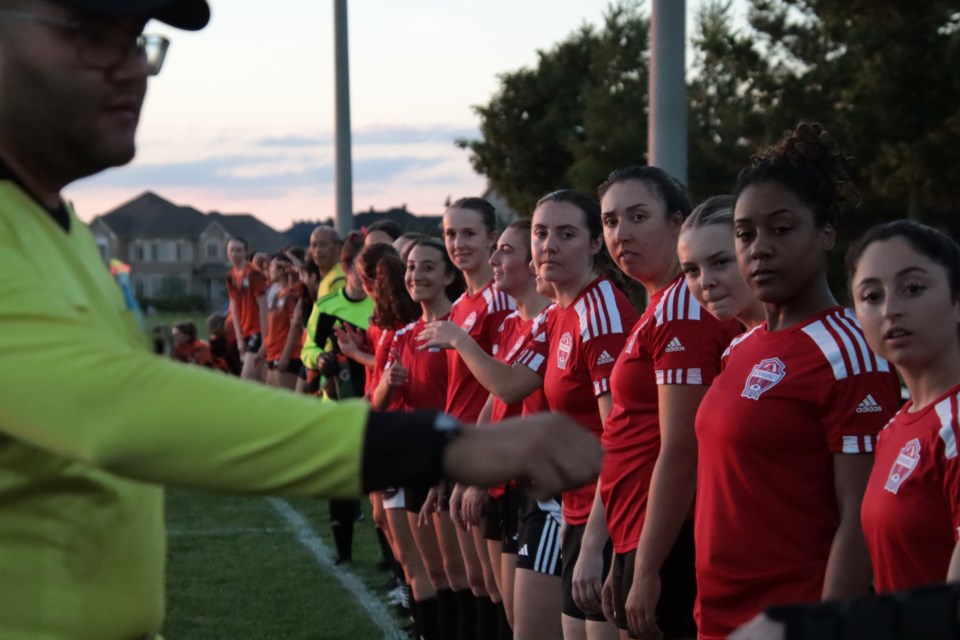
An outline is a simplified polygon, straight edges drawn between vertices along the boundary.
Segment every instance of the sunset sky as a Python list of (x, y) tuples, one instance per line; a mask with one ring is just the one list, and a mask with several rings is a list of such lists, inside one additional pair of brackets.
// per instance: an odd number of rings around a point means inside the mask
[[(208, 28), (195, 34), (177, 31), (158, 23), (149, 24), (146, 31), (165, 34), (172, 42), (162, 74), (152, 80), (141, 122), (136, 160), (130, 165), (75, 183), (64, 192), (86, 221), (149, 189), (176, 203), (207, 211), (253, 214), (282, 231), (294, 219), (326, 218), (334, 215), (334, 178), (333, 9), (331, 0), (211, 0), (212, 18)], [(486, 182), (470, 168), (467, 152), (454, 147), (453, 139), (478, 135), (478, 120), (470, 106), (487, 102), (498, 86), (497, 74), (536, 64), (537, 49), (547, 49), (586, 22), (600, 25), (607, 0), (405, 0), (356, 0), (349, 4), (350, 58), (353, 141), (354, 211), (405, 205), (414, 213), (439, 213), (447, 196), (480, 195)], [(688, 36), (699, 0), (688, 0)]]

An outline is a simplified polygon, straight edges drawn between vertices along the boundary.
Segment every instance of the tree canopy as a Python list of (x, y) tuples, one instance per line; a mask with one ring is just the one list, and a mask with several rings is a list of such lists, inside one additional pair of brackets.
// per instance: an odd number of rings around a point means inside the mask
[[(951, 173), (960, 163), (960, 0), (751, 0), (747, 25), (735, 26), (730, 1), (710, 0), (699, 7), (688, 66), (690, 190), (694, 200), (729, 190), (750, 156), (802, 121), (821, 121), (845, 150), (857, 158), (855, 181), (864, 198), (863, 213), (854, 218), (857, 227), (885, 218), (908, 215), (948, 227), (960, 196), (960, 183)], [(528, 214), (539, 196), (565, 186), (591, 192), (613, 167), (646, 162), (649, 54), (649, 20), (640, 2), (625, 0), (608, 8), (602, 27), (583, 26), (549, 50), (539, 52), (538, 66), (502, 73), (499, 90), (487, 104), (474, 107), (480, 119), (480, 139), (457, 141), (470, 152), (471, 163), (516, 210)]]

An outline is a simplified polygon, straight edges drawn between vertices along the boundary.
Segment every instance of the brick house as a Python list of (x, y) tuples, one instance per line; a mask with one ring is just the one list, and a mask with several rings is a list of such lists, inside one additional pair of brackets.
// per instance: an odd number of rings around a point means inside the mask
[(92, 220), (89, 226), (105, 261), (117, 258), (131, 265), (131, 282), (137, 296), (142, 299), (170, 298), (186, 295), (202, 296), (210, 309), (224, 309), (227, 301), (224, 281), (229, 268), (226, 252), (226, 242), (233, 237), (244, 237), (252, 250), (272, 253), (290, 244), (286, 236), (248, 214), (203, 213), (189, 206), (179, 206), (151, 192), (145, 193)]

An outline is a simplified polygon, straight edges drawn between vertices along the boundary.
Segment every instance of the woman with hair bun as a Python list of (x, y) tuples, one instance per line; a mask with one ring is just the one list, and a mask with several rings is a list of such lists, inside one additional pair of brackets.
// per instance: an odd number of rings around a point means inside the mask
[(723, 371), (709, 388), (695, 420), (700, 450), (695, 527), (699, 633), (704, 640), (723, 638), (766, 607), (783, 602), (807, 602), (860, 595), (868, 591), (872, 573), (859, 518), (864, 488), (871, 469), (877, 434), (899, 405), (899, 385), (891, 366), (869, 350), (854, 312), (838, 305), (827, 284), (827, 253), (835, 246), (837, 222), (849, 196), (848, 159), (836, 151), (826, 131), (818, 124), (802, 124), (775, 146), (754, 157), (752, 165), (740, 174), (735, 192), (734, 229), (739, 270), (764, 307), (766, 321), (730, 344)]

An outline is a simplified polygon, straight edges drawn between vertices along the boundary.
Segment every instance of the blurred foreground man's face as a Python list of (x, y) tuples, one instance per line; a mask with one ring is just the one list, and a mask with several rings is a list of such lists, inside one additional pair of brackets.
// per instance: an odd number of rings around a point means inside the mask
[[(85, 16), (49, 0), (0, 0), (0, 9), (36, 17), (29, 19), (0, 18), (0, 153), (3, 161), (63, 185), (73, 180), (132, 160), (135, 150), (135, 134), (146, 89), (148, 70), (145, 59), (136, 51), (135, 42), (145, 23), (140, 17), (104, 18)], [(118, 62), (104, 69), (90, 65), (89, 46), (97, 43), (104, 47), (115, 47)]]

